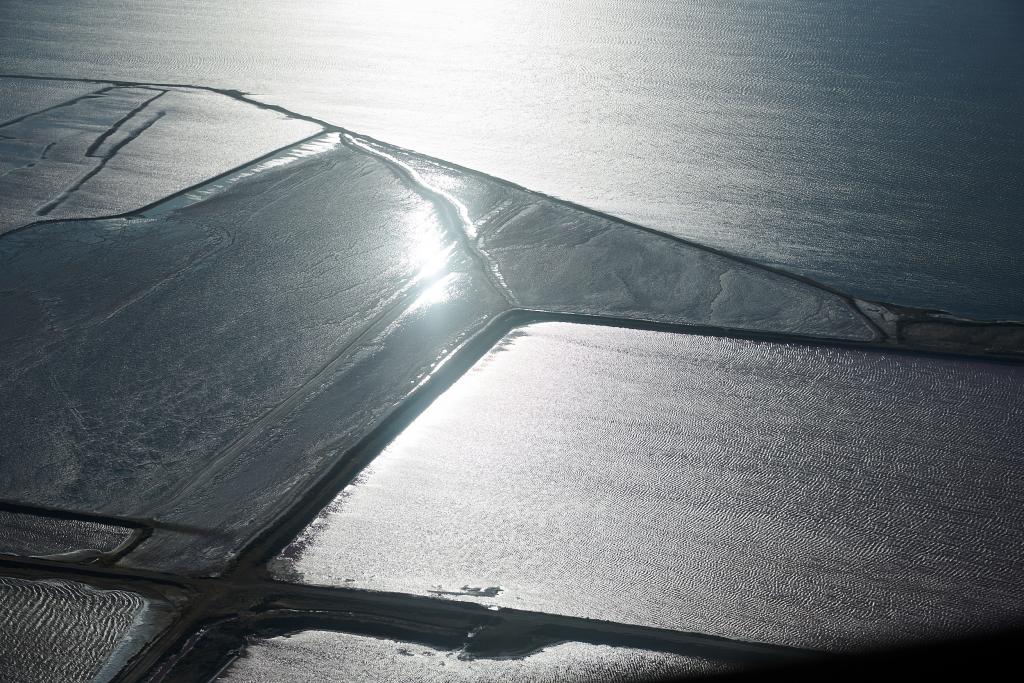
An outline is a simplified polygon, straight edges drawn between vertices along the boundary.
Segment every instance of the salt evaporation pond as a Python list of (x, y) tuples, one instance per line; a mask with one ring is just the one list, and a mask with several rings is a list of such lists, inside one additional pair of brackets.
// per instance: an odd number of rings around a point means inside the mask
[(952, 634), (1020, 620), (1024, 613), (1024, 461), (1021, 438), (1024, 421), (1024, 368), (980, 361), (560, 323), (541, 323), (514, 330), (427, 409), (273, 562), (278, 576), (307, 583), (431, 595), (493, 605), (805, 647), (843, 649)]

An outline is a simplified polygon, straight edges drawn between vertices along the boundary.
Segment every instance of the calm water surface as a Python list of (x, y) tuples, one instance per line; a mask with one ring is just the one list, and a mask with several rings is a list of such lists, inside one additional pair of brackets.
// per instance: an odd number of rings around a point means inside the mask
[(296, 110), (648, 225), (813, 277), (856, 295), (992, 318), (1024, 318), (1024, 278), (1019, 277), (1024, 168), (1024, 4), (1016, 0), (871, 2), (699, 0), (672, 2), (400, 2), (150, 2), (137, 7), (109, 0), (75, 2), (3, 2), (0, 72), (182, 82), (243, 89)]

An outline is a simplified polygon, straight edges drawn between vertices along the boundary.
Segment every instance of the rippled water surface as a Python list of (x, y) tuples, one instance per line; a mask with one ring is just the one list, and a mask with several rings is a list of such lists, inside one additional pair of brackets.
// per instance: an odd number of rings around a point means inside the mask
[(400, 434), (275, 563), (280, 575), (311, 583), (411, 593), (797, 646), (844, 649), (966, 631), (1024, 619), (1024, 526), (1022, 522), (1024, 395), (1020, 368), (987, 363), (545, 322), (513, 332)]
[(84, 584), (62, 580), (31, 580), (0, 576), (0, 680), (21, 683), (107, 683), (133, 655), (167, 623), (168, 617), (166, 606), (125, 590), (99, 590)]
[(976, 316), (1024, 318), (1024, 286), (1016, 263), (1021, 249), (1024, 94), (1024, 4), (1014, 0), (975, 3), (914, 0), (891, 3), (819, 0), (634, 2), (408, 2), (154, 2), (130, 8), (120, 1), (5, 2), (0, 72), (196, 83), (251, 91), (266, 100), (671, 232), (804, 273), (863, 297), (942, 308)]
[(571, 642), (558, 644), (526, 657), (506, 659), (468, 658), (459, 651), (445, 651), (414, 643), (327, 631), (303, 631), (292, 635), (253, 640), (216, 680), (228, 683), (285, 683), (343, 681), (350, 683), (416, 681), (427, 683), (466, 683), (492, 681), (543, 683), (581, 683), (589, 681), (645, 681), (671, 676), (712, 674), (725, 669), (723, 663), (672, 654)]

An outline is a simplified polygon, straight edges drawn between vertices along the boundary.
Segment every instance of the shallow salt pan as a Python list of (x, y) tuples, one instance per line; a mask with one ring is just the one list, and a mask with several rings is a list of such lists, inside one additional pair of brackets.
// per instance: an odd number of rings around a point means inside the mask
[[(304, 157), (302, 164), (272, 168), (208, 200), (157, 217), (49, 223), (0, 238), (0, 409), (6, 417), (0, 425), (5, 499), (24, 504), (135, 518), (151, 517), (195, 528), (213, 525), (200, 543), (236, 543), (226, 516), (237, 515), (244, 530), (295, 481), (281, 482), (314, 470), (323, 457), (305, 452), (293, 440), (289, 457), (270, 457), (247, 441), (321, 386), (311, 380), (338, 356), (343, 369), (355, 362), (343, 353), (365, 350), (358, 341), (380, 316), (393, 316), (415, 300), (426, 271), (445, 267), (448, 253), (435, 212), (374, 159), (337, 148), (333, 154)], [(188, 562), (189, 556), (159, 538), (148, 541), (168, 560)], [(396, 398), (372, 394), (366, 400), (386, 410)], [(202, 559), (222, 563), (229, 555), (222, 545)], [(242, 480), (256, 489), (237, 504)], [(207, 484), (216, 491), (208, 499), (201, 496)]]
[(618, 221), (521, 188), (412, 153), (357, 139), (356, 144), (388, 159), (406, 170), (420, 183), (452, 204), (471, 247), (478, 251), (518, 305), (550, 311), (581, 313), (858, 340), (873, 340), (875, 332), (848, 300), (824, 289), (680, 241), (669, 236)]
[(593, 618), (795, 646), (842, 649), (956, 633), (1024, 619), (1024, 442), (1024, 368), (993, 363), (545, 322), (513, 331), (395, 439), (272, 565), (278, 576), (308, 583), (432, 595), (499, 606)]
[(40, 104), (37, 111), (0, 125), (0, 227), (0, 234), (38, 220), (81, 218), (112, 215), (135, 210), (319, 131), (319, 126), (246, 104), (216, 93), (154, 86), (120, 87), (91, 84), (91, 93), (45, 110)]
[[(243, 542), (299, 496), (309, 480), (358, 443), (448, 356), (514, 302), (543, 308), (857, 338), (872, 334), (863, 319), (839, 296), (523, 192), (513, 195), (521, 208), (482, 227), (480, 240), (471, 242), (449, 198), (439, 200), (432, 184), (409, 181), (409, 161), (332, 131), (308, 139), (128, 218), (42, 223), (0, 238), (0, 400), (8, 501), (165, 523), (119, 563), (182, 572), (213, 571), (227, 563)], [(143, 111), (180, 93), (146, 91)], [(118, 153), (126, 155), (144, 139), (170, 116), (162, 117)], [(96, 147), (104, 150), (125, 138), (115, 130)], [(499, 181), (485, 181), (497, 197), (512, 191)], [(88, 182), (57, 208), (73, 206)], [(116, 155), (104, 168), (119, 169)]]

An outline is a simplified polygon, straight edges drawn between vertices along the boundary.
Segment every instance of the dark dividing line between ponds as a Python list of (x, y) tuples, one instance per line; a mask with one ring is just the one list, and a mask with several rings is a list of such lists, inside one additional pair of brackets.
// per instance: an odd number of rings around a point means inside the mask
[[(728, 639), (717, 636), (507, 608), (492, 610), (478, 603), (446, 600), (415, 595), (257, 581), (246, 584), (236, 584), (227, 602), (207, 599), (205, 617), (186, 625), (179, 625), (160, 652), (151, 651), (144, 662), (141, 657), (119, 680), (135, 680), (144, 675), (148, 681), (207, 680), (252, 636), (271, 636), (315, 629), (420, 643), (448, 650), (457, 649), (470, 658), (523, 658), (545, 647), (564, 642), (579, 642), (616, 647), (628, 647), (749, 664), (778, 663), (822, 656), (821, 651)], [(180, 664), (189, 669), (196, 660), (204, 673), (184, 676), (176, 673)], [(218, 632), (229, 632), (229, 642), (203, 643)]]
[[(118, 530), (124, 532), (124, 539), (110, 550), (88, 549), (83, 548), (47, 556), (39, 556), (33, 559), (52, 559), (59, 562), (86, 562), (107, 565), (112, 564), (135, 548), (152, 534), (152, 528), (146, 524), (104, 516), (78, 513), (62, 510), (31, 506), (0, 501), (0, 512), (37, 518), (49, 519), (57, 523), (69, 521), (82, 521), (92, 523), (110, 530)], [(77, 554), (95, 550), (95, 555), (86, 559)], [(17, 558), (21, 556), (6, 556), (0, 553), (0, 557), (8, 557)], [(64, 561), (56, 558), (61, 555), (65, 556)]]
[[(482, 604), (431, 597), (283, 583), (272, 577), (264, 565), (291, 541), (405, 428), (511, 330), (534, 323), (561, 322), (621, 328), (858, 350), (865, 352), (964, 358), (960, 355), (940, 352), (921, 352), (889, 348), (870, 342), (847, 341), (706, 326), (513, 308), (494, 317), (439, 364), (436, 370), (354, 447), (349, 450), (244, 547), (222, 577), (196, 578), (115, 567), (71, 565), (54, 561), (0, 558), (0, 566), (10, 573), (29, 578), (42, 576), (72, 578), (107, 587), (129, 589), (149, 586), (158, 593), (169, 587), (195, 595), (173, 626), (152, 641), (116, 680), (123, 682), (143, 680), (153, 666), (170, 658), (211, 619), (258, 614), (275, 601), (295, 611), (299, 620), (324, 612), (360, 612), (359, 622), (392, 616), (408, 618), (411, 609), (424, 614), (459, 615), (473, 623), (485, 617), (490, 625), (513, 623), (503, 637), (510, 639), (517, 629), (555, 629), (560, 633), (574, 632), (573, 639), (586, 641), (595, 630), (617, 634), (611, 644), (628, 641), (654, 650), (664, 647), (651, 645), (653, 633), (693, 648), (694, 644), (746, 653), (770, 653), (775, 658), (821, 654), (816, 652), (752, 642), (733, 641), (708, 635), (653, 629), (645, 627), (507, 609), (492, 612)], [(985, 359), (981, 362), (1020, 365), (1018, 360)]]
[[(87, 576), (91, 582), (124, 587), (124, 583), (184, 587), (199, 594), (169, 630), (148, 645), (116, 679), (126, 681), (140, 680), (157, 662), (166, 660), (183, 641), (195, 640), (198, 628), (212, 618), (214, 610), (234, 609), (234, 615), (259, 610), (270, 593), (295, 604), (296, 620), (311, 619), (326, 605), (336, 604), (339, 612), (350, 612), (355, 603), (370, 611), (354, 624), (385, 617), (390, 609), (407, 616), (411, 607), (422, 613), (455, 613), (539, 628), (548, 625), (561, 631), (580, 629), (574, 639), (583, 639), (597, 627), (646, 642), (657, 629), (505, 609), (493, 612), (478, 604), (409, 595), (373, 593), (341, 588), (304, 587), (280, 583), (270, 579), (264, 563), (287, 545), (390, 441), (506, 334), (516, 327), (536, 322), (562, 322), (810, 345), (855, 348), (867, 351), (964, 358), (963, 354), (893, 348), (877, 343), (886, 339), (885, 333), (855, 305), (855, 299), (813, 280), (619, 218), (506, 181), (472, 169), (404, 149), (280, 107), (253, 100), (240, 91), (187, 84), (158, 84), (112, 80), (6, 75), (11, 78), (85, 82), (123, 86), (149, 86), (206, 90), (261, 108), (320, 125), (323, 130), (135, 210), (104, 218), (132, 217), (325, 133), (337, 132), (370, 141), (386, 149), (402, 151), (455, 170), (501, 184), (623, 226), (630, 227), (811, 286), (842, 298), (876, 333), (875, 341), (865, 342), (603, 316), (515, 309), (500, 313), (444, 360), (430, 377), (352, 449), (302, 493), (298, 501), (267, 525), (239, 554), (238, 559), (221, 578), (198, 579), (111, 567), (76, 566), (45, 561), (0, 559), (0, 564), (16, 575)], [(705, 635), (668, 631), (662, 636), (676, 642), (684, 638), (691, 646), (725, 647), (744, 652), (769, 651), (777, 658), (805, 651), (754, 643), (743, 643)], [(985, 362), (1020, 363), (1016, 359), (985, 358)], [(37, 221), (21, 229), (52, 221)], [(73, 100), (97, 96), (93, 92)]]
[(580, 642), (617, 647), (628, 647), (749, 664), (784, 662), (820, 656), (820, 651), (754, 642), (738, 641), (711, 635), (508, 608), (493, 610), (482, 604), (408, 594), (289, 584), (254, 578), (195, 578), (94, 567), (58, 567), (56, 563), (39, 561), (13, 562), (0, 561), (0, 574), (29, 580), (60, 579), (86, 583), (100, 590), (128, 590), (170, 605), (178, 614), (171, 626), (145, 647), (119, 673), (115, 681), (209, 680), (208, 675), (182, 678), (174, 673), (179, 663), (224, 658), (224, 644), (202, 645), (208, 633), (223, 627), (234, 631), (238, 645), (249, 635), (277, 635), (312, 628), (417, 642), (447, 649), (459, 649), (471, 657), (490, 658), (522, 657), (559, 642)]
[(360, 595), (352, 590), (342, 609), (323, 605), (322, 589), (314, 589), (300, 599), (272, 597), (261, 611), (237, 617), (211, 618), (180, 638), (168, 655), (152, 666), (149, 681), (209, 681), (231, 664), (251, 639), (286, 635), (305, 630), (322, 630), (424, 645), (472, 659), (499, 659), (522, 658), (559, 643), (576, 642), (615, 647), (626, 647), (707, 659), (730, 664), (751, 666), (790, 663), (819, 659), (823, 652), (740, 642), (711, 636), (509, 609), (491, 611), (479, 605), (381, 593)]
[[(252, 600), (262, 599), (270, 589), (291, 597), (312, 593), (317, 598), (306, 604), (305, 610), (319, 610), (333, 598), (341, 600), (343, 595), (362, 600), (393, 602), (400, 613), (411, 608), (430, 609), (482, 610), (486, 615), (518, 613), (510, 610), (491, 612), (480, 604), (429, 597), (396, 594), (373, 593), (342, 588), (293, 585), (279, 582), (266, 569), (266, 563), (290, 543), (386, 445), (511, 330), (530, 323), (557, 321), (664, 331), (729, 336), (731, 331), (717, 328), (513, 309), (496, 316), (442, 361), (432, 375), (389, 413), (373, 430), (295, 497), (294, 502), (271, 521), (239, 553), (220, 579), (198, 580), (197, 585), (224, 586), (214, 591), (221, 592), (252, 582), (260, 588), (253, 590)], [(234, 608), (221, 608), (216, 615), (210, 613), (211, 600), (204, 600), (182, 617), (177, 626), (153, 642), (147, 650), (146, 664), (135, 667), (121, 680), (134, 682), (156, 661), (171, 656), (192, 637), (203, 621), (252, 608), (253, 602), (234, 604)], [(534, 623), (589, 624), (589, 620), (531, 613)], [(748, 334), (749, 338), (793, 342), (793, 336)], [(765, 645), (722, 641), (742, 650), (770, 647)], [(650, 633), (645, 627), (621, 626), (639, 634)], [(680, 633), (678, 637), (707, 639), (715, 637)], [(801, 341), (825, 343), (818, 339), (809, 338)], [(790, 649), (784, 648), (777, 652), (790, 653)]]
[(251, 99), (246, 92), (234, 89), (227, 89), (189, 83), (164, 83), (141, 81), (133, 81), (105, 78), (64, 77), (0, 73), (0, 78), (48, 81), (63, 81), (87, 83), (92, 83), (117, 87), (144, 87), (148, 86), (160, 88), (193, 89), (216, 93), (250, 104), (259, 108), (277, 112), (292, 118), (315, 123), (333, 131), (345, 131), (341, 128), (318, 118), (302, 114), (277, 105), (265, 103), (258, 100)]
[(452, 199), (423, 182), (417, 180), (414, 171), (392, 154), (388, 154), (374, 149), (356, 136), (346, 133), (341, 138), (347, 146), (361, 154), (372, 157), (384, 165), (403, 183), (437, 208), (441, 215), (442, 223), (453, 240), (475, 263), (481, 275), (485, 277), (494, 291), (503, 298), (508, 306), (516, 306), (515, 296), (489, 259), (477, 246), (469, 233), (470, 228)]
[[(273, 521), (240, 552), (231, 571), (266, 572), (264, 565), (291, 542), (384, 448), (437, 398), (460, 378), (501, 339), (516, 328), (536, 323), (559, 322), (775, 343), (779, 344), (837, 348), (864, 352), (957, 359), (964, 362), (981, 362), (1018, 366), (1024, 361), (1014, 358), (977, 358), (941, 351), (920, 351), (887, 347), (874, 342), (830, 339), (809, 336), (627, 318), (516, 308), (499, 313), (440, 362), (432, 374), (374, 428), (313, 483), (296, 496), (296, 502)], [(333, 443), (326, 443), (321, 448), (329, 450)]]
[(253, 98), (243, 91), (195, 84), (167, 83), (153, 83), (105, 79), (69, 78), (0, 74), (0, 77), (56, 81), (61, 80), (125, 86), (146, 86), (172, 88), (194, 89), (217, 93), (258, 108), (278, 113), (294, 119), (302, 120), (320, 125), (325, 131), (336, 132), (371, 142), (392, 151), (410, 154), (472, 176), (519, 190), (534, 196), (558, 203), (593, 216), (639, 230), (744, 264), (748, 266), (806, 284), (839, 297), (848, 305), (852, 313), (860, 318), (879, 339), (886, 339), (886, 333), (856, 306), (854, 297), (805, 276), (799, 275), (712, 247), (629, 221), (574, 202), (556, 197), (489, 174), (385, 142), (368, 135), (361, 134), (318, 118), (302, 114), (278, 105), (269, 104)]
[[(706, 326), (518, 309), (512, 309), (498, 315), (448, 356), (428, 379), (381, 421), (370, 433), (338, 459), (336, 463), (297, 496), (295, 502), (278, 516), (247, 544), (223, 578), (227, 581), (254, 579), (259, 585), (283, 587), (267, 570), (266, 564), (293, 540), (391, 441), (510, 331), (521, 326), (543, 322), (562, 322), (683, 334), (692, 334), (778, 343), (848, 348), (867, 352), (941, 356), (952, 355), (939, 352), (921, 353), (882, 347), (870, 342), (825, 340), (820, 338), (772, 333), (762, 333)], [(354, 595), (381, 595), (341, 588), (320, 588), (289, 585), (286, 591), (290, 595), (313, 591), (317, 597), (304, 608), (313, 611), (332, 595), (348, 592)], [(404, 606), (426, 609), (428, 605), (471, 604), (486, 610), (482, 605), (400, 594), (396, 599)], [(567, 628), (572, 624), (591, 622), (544, 614), (545, 623), (558, 623)], [(737, 648), (764, 647), (760, 644), (734, 644)], [(641, 627), (628, 627), (639, 633), (648, 634), (651, 630)], [(173, 644), (164, 643), (163, 652), (173, 652)], [(192, 634), (193, 629), (182, 628), (182, 634)]]
[[(262, 155), (148, 204), (122, 213), (82, 218), (52, 219), (39, 220), (10, 230), (6, 234), (11, 234), (47, 223), (104, 220), (138, 217), (163, 204), (235, 174), (295, 147), (312, 141), (326, 133), (335, 132), (342, 136), (342, 144), (363, 154), (374, 156), (393, 168), (413, 189), (440, 208), (444, 217), (450, 218), (458, 210), (448, 205), (448, 200), (407, 176), (402, 163), (391, 158), (397, 153), (413, 155), (438, 165), (518, 190), (628, 228), (634, 228), (668, 240), (798, 282), (835, 295), (846, 303), (848, 309), (871, 329), (875, 336), (874, 340), (887, 348), (909, 348), (924, 353), (933, 352), (940, 349), (903, 339), (902, 330), (905, 325), (925, 322), (963, 329), (988, 330), (1024, 327), (1024, 323), (1012, 320), (978, 320), (954, 316), (942, 311), (917, 308), (857, 299), (813, 280), (644, 226), (524, 187), (500, 178), (381, 141), (369, 136), (358, 134), (311, 117), (296, 114), (275, 105), (267, 105), (253, 100), (238, 92), (200, 86), (170, 84), (163, 87), (190, 88), (215, 92), (259, 108), (269, 109), (322, 126), (322, 130)], [(1020, 353), (974, 348), (968, 343), (953, 341), (962, 349), (949, 348), (944, 352), (974, 357), (1011, 359), (1023, 357)], [(488, 259), (471, 245), (468, 253), (479, 261), (483, 259), (484, 273), (498, 292), (508, 300), (512, 293), (500, 282), (495, 283)], [(886, 332), (863, 308), (875, 307), (894, 314), (893, 332)], [(354, 142), (364, 141), (389, 150), (384, 159), (379, 151), (370, 152)], [(144, 87), (149, 84), (119, 81), (118, 87), (127, 86)], [(471, 240), (468, 235), (458, 243)], [(94, 81), (88, 82), (107, 83), (111, 81)]]
[(0, 245), (5, 237), (44, 225), (58, 223), (72, 223), (128, 219), (142, 217), (147, 213), (167, 202), (174, 200), (238, 173), (252, 166), (265, 161), (293, 147), (308, 143), (327, 133), (333, 131), (321, 130), (287, 145), (273, 150), (194, 184), (171, 193), (159, 199), (131, 210), (119, 213), (85, 217), (60, 218), (56, 219), (49, 218), (37, 220), (14, 228), (0, 235)]
[(80, 520), (110, 526), (116, 526), (141, 529), (162, 529), (179, 532), (206, 535), (211, 535), (210, 530), (203, 527), (157, 521), (149, 518), (145, 518), (80, 511), (35, 504), (30, 504), (0, 500), (0, 511), (5, 511), (44, 517)]
[[(129, 553), (150, 537), (155, 529), (192, 534), (199, 536), (218, 535), (204, 528), (124, 516), (117, 516), (5, 501), (0, 499), (0, 512), (61, 521), (78, 521), (90, 523), (110, 529), (120, 529), (126, 531), (127, 537), (114, 548), (108, 551), (98, 551), (95, 556), (87, 560), (59, 559), (55, 556), (26, 557), (0, 554), (0, 563), (28, 563), (42, 562), (46, 566), (70, 568), (86, 566), (110, 566)], [(69, 553), (80, 552), (76, 550)]]
[[(861, 299), (809, 277), (723, 250), (618, 217), (578, 203), (520, 185), (512, 181), (383, 141), (368, 135), (362, 134), (324, 120), (252, 98), (250, 94), (240, 90), (185, 83), (156, 83), (140, 81), (12, 74), (0, 74), (0, 78), (51, 81), (65, 81), (91, 83), (110, 86), (98, 92), (115, 87), (145, 87), (191, 89), (215, 93), (264, 110), (275, 112), (290, 118), (316, 124), (324, 130), (304, 139), (278, 149), (137, 209), (119, 214), (75, 220), (97, 220), (135, 216), (158, 205), (283, 151), (292, 146), (306, 142), (325, 132), (336, 132), (373, 143), (394, 152), (408, 154), (467, 175), (502, 185), (613, 223), (638, 230), (775, 275), (802, 283), (835, 296), (847, 304), (852, 313), (864, 322), (875, 335), (876, 340), (899, 344), (879, 324), (862, 310), (860, 303), (876, 306), (897, 313), (900, 318), (908, 316), (934, 322), (957, 322), (963, 324), (994, 326), (1005, 324), (1024, 324), (1013, 319), (985, 320), (965, 319), (940, 309), (926, 309)], [(10, 231), (6, 234), (51, 221), (37, 221)], [(94, 92), (81, 97), (93, 96)]]
[(95, 167), (85, 174), (54, 199), (36, 211), (37, 215), (45, 216), (69, 198), (83, 186), (89, 180), (100, 173), (106, 165), (122, 147), (139, 136), (147, 130), (164, 116), (164, 112), (159, 112), (145, 123), (138, 128), (134, 135), (121, 141), (109, 151), (107, 155), (100, 157), (100, 161)]
[[(159, 91), (157, 94), (142, 102), (127, 113), (99, 136), (92, 143), (85, 152), (85, 156), (90, 157), (95, 157), (97, 151), (108, 138), (155, 100), (163, 96), (168, 91)], [(139, 136), (136, 135), (126, 139), (117, 144), (106, 154), (97, 158), (104, 158), (108, 159), (114, 156), (118, 150), (129, 142)]]
[[(852, 305), (853, 297), (812, 279), (759, 263), (753, 260), (632, 222), (568, 200), (562, 199), (474, 169), (382, 141), (374, 137), (356, 132), (318, 118), (299, 113), (281, 106), (256, 100), (243, 91), (196, 84), (176, 83), (158, 83), (110, 79), (66, 78), (51, 76), (0, 74), (0, 78), (17, 78), (50, 81), (67, 81), (106, 84), (117, 86), (146, 86), (203, 90), (220, 94), (263, 109), (277, 112), (292, 118), (308, 121), (322, 126), (325, 130), (339, 132), (363, 139), (395, 151), (410, 154), (473, 176), (494, 182), (552, 201), (562, 204), (582, 212), (629, 227), (685, 244), (691, 247), (726, 257), (762, 270), (766, 270), (788, 278), (795, 279), (838, 296)], [(854, 306), (854, 312), (862, 316), (869, 326), (879, 334), (885, 334)]]
[[(72, 98), (54, 105), (16, 117), (0, 124), (0, 129), (16, 124), (32, 117), (58, 109), (71, 106), (83, 100), (94, 98), (108, 91), (113, 89), (118, 86), (109, 85), (109, 86), (81, 95)], [(4, 75), (0, 75), (0, 78), (6, 78), (15, 79), (19, 78), (39, 80), (68, 80), (66, 79), (38, 79), (31, 77)], [(98, 84), (106, 84), (111, 83), (108, 81), (83, 81)]]
[(393, 301), (333, 352), (326, 362), (282, 400), (262, 415), (234, 440), (218, 451), (193, 475), (188, 484), (161, 501), (155, 509), (159, 511), (171, 507), (203, 485), (224, 465), (229, 462), (307, 398), (312, 390), (321, 385), (346, 359), (346, 353), (396, 321), (437, 278), (426, 280), (399, 293)]

